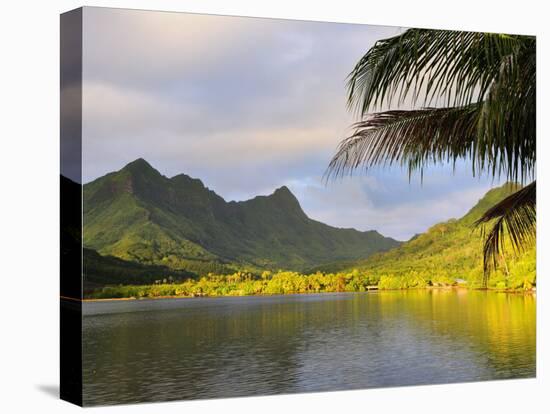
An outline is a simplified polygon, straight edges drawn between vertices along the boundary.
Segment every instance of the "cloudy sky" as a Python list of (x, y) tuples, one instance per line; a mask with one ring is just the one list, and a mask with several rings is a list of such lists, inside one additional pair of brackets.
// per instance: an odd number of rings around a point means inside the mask
[(362, 230), (375, 229), (386, 235), (405, 240), (438, 222), (463, 215), (487, 190), (498, 183), (485, 178), (472, 178), (468, 162), (458, 165), (454, 174), (450, 165), (433, 168), (425, 174), (423, 184), (417, 176), (410, 181), (406, 171), (399, 168), (373, 170), (369, 174), (323, 184), (322, 175), (339, 141), (350, 132), (349, 125), (356, 120), (346, 109), (345, 78), (356, 62), (376, 40), (398, 34), (403, 28), (391, 27), (245, 18), (94, 8), (84, 8), (83, 89), (83, 181), (88, 182), (142, 156), (167, 177), (182, 173), (198, 178), (227, 200), (242, 200), (271, 193), (280, 186), (288, 185), (310, 217), (338, 227), (352, 227)]

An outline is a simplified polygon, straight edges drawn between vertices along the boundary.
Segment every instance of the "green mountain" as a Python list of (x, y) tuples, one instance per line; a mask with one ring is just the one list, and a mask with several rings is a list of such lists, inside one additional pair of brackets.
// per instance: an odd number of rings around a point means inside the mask
[(198, 276), (191, 272), (171, 269), (165, 266), (153, 265), (146, 265), (121, 259), (113, 256), (103, 256), (91, 249), (83, 248), (84, 268), (84, 288), (85, 292), (91, 291), (96, 288), (111, 284), (116, 281), (117, 284), (122, 284), (126, 285), (131, 284), (135, 285), (152, 284), (158, 281), (177, 280), (183, 280)]
[(228, 202), (204, 186), (201, 181), (183, 174), (170, 178), (163, 176), (143, 159), (139, 159), (118, 170), (83, 186), (84, 223), (83, 236), (85, 247), (100, 253), (143, 265), (163, 266), (169, 269), (183, 270), (197, 274), (232, 272), (236, 270), (285, 269), (301, 270), (316, 265), (333, 261), (358, 259), (398, 246), (399, 242), (373, 231), (362, 232), (352, 229), (335, 228), (308, 218), (297, 200), (287, 187), (281, 187), (269, 196), (259, 196), (243, 202)]
[[(355, 270), (371, 275), (382, 287), (395, 288), (422, 285), (452, 284), (463, 280), (471, 286), (479, 286), (483, 274), (482, 247), (483, 240), (479, 230), (474, 225), (475, 221), (489, 208), (518, 189), (518, 184), (507, 183), (502, 186), (491, 190), (462, 218), (449, 220), (435, 225), (422, 234), (415, 236), (398, 247), (386, 252), (373, 255), (364, 260), (330, 264), (316, 267), (310, 271), (334, 272), (339, 271), (347, 272)], [(511, 248), (506, 249), (500, 260), (498, 269), (490, 278), (491, 287), (512, 288), (528, 287), (535, 283), (535, 246), (523, 254), (515, 254)]]

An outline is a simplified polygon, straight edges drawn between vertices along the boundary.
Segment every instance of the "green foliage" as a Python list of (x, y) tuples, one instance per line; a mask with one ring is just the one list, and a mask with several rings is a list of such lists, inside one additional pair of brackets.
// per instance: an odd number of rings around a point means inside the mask
[[(517, 190), (517, 185), (508, 183), (488, 192), (463, 218), (438, 224), (395, 249), (373, 255), (364, 260), (335, 262), (326, 264), (302, 273), (280, 270), (275, 272), (248, 265), (234, 264), (240, 270), (228, 272), (228, 265), (205, 260), (200, 268), (200, 260), (189, 260), (187, 268), (196, 268), (197, 272), (179, 271), (167, 266), (149, 265), (126, 261), (118, 258), (101, 256), (93, 251), (85, 249), (85, 275), (88, 288), (85, 293), (91, 298), (110, 298), (179, 296), (183, 297), (202, 296), (222, 296), (303, 293), (344, 292), (361, 292), (376, 287), (380, 289), (399, 289), (456, 286), (475, 288), (483, 287), (484, 274), (480, 232), (475, 230), (474, 224), (488, 208)], [(534, 287), (536, 283), (536, 257), (534, 248), (523, 254), (518, 254), (509, 248), (499, 258), (497, 270), (489, 282), (489, 288), (522, 290)]]
[[(446, 286), (461, 285), (479, 289), (484, 286), (483, 241), (480, 231), (475, 228), (475, 223), (485, 210), (517, 190), (517, 185), (508, 183), (500, 187), (489, 191), (463, 218), (435, 225), (426, 232), (415, 237), (397, 248), (384, 253), (376, 254), (367, 259), (339, 267), (337, 263), (330, 265), (333, 271), (347, 271), (354, 268), (380, 278), (379, 288), (384, 289), (396, 289), (427, 286)], [(515, 252), (508, 242), (497, 262), (497, 269), (490, 278), (488, 287), (495, 289), (529, 289), (536, 284), (536, 263), (534, 246), (523, 253)], [(318, 270), (327, 271), (326, 267)]]
[(517, 260), (513, 262), (509, 269), (509, 276), (507, 280), (507, 288), (514, 289), (523, 289), (527, 290), (536, 285), (536, 253), (535, 249), (531, 249), (527, 254), (523, 255)]
[[(267, 271), (258, 276), (251, 273), (239, 272), (228, 275), (220, 275), (210, 274), (199, 279), (190, 279), (178, 282), (173, 278), (158, 280), (156, 284), (107, 286), (86, 293), (86, 297), (90, 299), (182, 297), (202, 297), (295, 294), (339, 292), (363, 292), (373, 289), (401, 289), (455, 286), (461, 285), (466, 287), (479, 288), (483, 273), (482, 266), (480, 265), (475, 269), (458, 273), (447, 271), (442, 272), (426, 270), (402, 270), (397, 273), (385, 273), (379, 268), (374, 270), (356, 269), (347, 272), (329, 273), (318, 272), (307, 275), (289, 271), (280, 271), (273, 273)], [(509, 273), (498, 270), (488, 286), (493, 289), (523, 290), (530, 289), (535, 285), (535, 267), (534, 252), (517, 260), (510, 261)], [(464, 276), (466, 283), (461, 282), (457, 275)]]
[(370, 275), (355, 270), (350, 272), (331, 274), (317, 273), (306, 275), (291, 271), (265, 272), (260, 276), (256, 276), (250, 273), (239, 272), (229, 275), (220, 275), (210, 274), (199, 279), (189, 279), (184, 282), (162, 283), (137, 286), (109, 286), (97, 289), (86, 296), (90, 298), (96, 299), (113, 298), (151, 298), (167, 296), (187, 297), (206, 296), (238, 296), (313, 293), (336, 292), (362, 292), (374, 287), (379, 280)]
[[(486, 273), (497, 265), (496, 264), (499, 252), (503, 252), (506, 242), (504, 236), (509, 235), (509, 240), (516, 252), (520, 252), (524, 251), (526, 246), (534, 246), (536, 239), (536, 183), (535, 181), (504, 199), (487, 210), (475, 224), (481, 225), (483, 230), (486, 234), (484, 246), (484, 265)], [(488, 223), (492, 226), (489, 230), (485, 229)]]
[(426, 280), (425, 275), (424, 276), (415, 271), (411, 271), (405, 275), (400, 276), (390, 275), (382, 275), (379, 282), (378, 287), (381, 289), (396, 289), (419, 288), (424, 288), (429, 285), (429, 281)]
[[(100, 178), (84, 186), (84, 222), (83, 237), (85, 246), (100, 253), (140, 264), (161, 266), (177, 271), (187, 271), (201, 276), (208, 273), (227, 274), (241, 269), (258, 273), (266, 269), (275, 270), (280, 268), (302, 270), (317, 264), (337, 260), (355, 260), (396, 246), (400, 243), (374, 231), (362, 232), (351, 229), (337, 229), (308, 218), (288, 188), (282, 187), (269, 196), (259, 196), (245, 202), (227, 202), (204, 186), (201, 181), (182, 174), (172, 178), (165, 177), (140, 158), (120, 170)], [(122, 279), (115, 277), (109, 281), (113, 284), (124, 283)]]
[(183, 280), (193, 277), (197, 277), (197, 274), (187, 271), (175, 271), (164, 266), (150, 265), (145, 265), (110, 256), (102, 256), (93, 250), (84, 248), (83, 252), (84, 264), (84, 283), (85, 291), (89, 291), (99, 287), (111, 284), (115, 281), (120, 284), (147, 284), (170, 277), (175, 280)]

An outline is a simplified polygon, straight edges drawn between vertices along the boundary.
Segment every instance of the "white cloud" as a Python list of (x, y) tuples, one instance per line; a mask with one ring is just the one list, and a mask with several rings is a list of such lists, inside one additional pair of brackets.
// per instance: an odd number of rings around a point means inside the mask
[[(320, 173), (324, 169), (339, 139), (345, 135), (353, 119), (346, 109), (344, 79), (357, 58), (380, 36), (395, 32), (395, 28), (327, 24), (289, 21), (90, 8), (85, 11), (84, 96), (83, 120), (84, 144), (84, 181), (89, 180), (118, 168), (137, 157), (149, 159), (166, 174), (181, 173), (166, 166), (183, 166), (188, 173), (198, 164), (220, 170), (220, 177), (226, 176), (222, 170), (244, 163), (264, 166), (273, 170), (276, 165), (294, 163), (291, 169), (299, 175), (296, 166), (316, 155)], [(276, 187), (287, 176), (271, 174), (272, 186)], [(224, 191), (223, 181), (212, 184)], [(248, 176), (242, 179), (245, 188), (249, 183)], [(252, 179), (248, 193), (256, 188)]]
[(284, 184), (288, 185), (312, 217), (336, 226), (375, 229), (397, 238), (405, 239), (439, 221), (463, 214), (490, 185), (461, 176), (461, 186), (453, 191), (454, 180), (431, 178), (433, 186), (420, 191), (407, 183), (406, 173), (402, 171), (341, 181), (325, 188), (319, 181), (340, 139), (346, 135), (354, 119), (346, 107), (345, 78), (361, 56), (376, 40), (396, 34), (401, 29), (390, 27), (337, 24), (94, 8), (85, 8), (84, 35), (83, 178), (85, 183), (142, 156), (164, 174), (170, 176), (183, 172), (203, 180), (208, 186), (227, 199), (246, 199), (258, 194), (267, 194)]
[[(243, 23), (244, 18), (233, 18), (229, 19), (218, 16), (120, 9), (87, 7), (84, 12), (84, 60), (85, 76), (93, 78), (113, 78), (121, 82), (128, 79), (141, 81), (145, 84), (162, 82), (168, 79), (192, 73), (211, 64), (229, 59), (233, 46), (239, 44), (246, 48), (249, 37), (249, 27)], [(258, 25), (257, 20), (251, 20), (248, 25)]]

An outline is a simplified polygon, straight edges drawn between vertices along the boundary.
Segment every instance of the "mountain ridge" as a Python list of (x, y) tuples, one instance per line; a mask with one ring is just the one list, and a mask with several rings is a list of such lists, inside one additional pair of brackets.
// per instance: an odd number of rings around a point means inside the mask
[[(374, 254), (367, 258), (355, 261), (333, 263), (310, 268), (308, 272), (349, 272), (356, 271), (367, 273), (380, 282), (379, 286), (383, 288), (400, 288), (422, 286), (428, 283), (433, 284), (452, 285), (458, 280), (467, 280), (471, 286), (480, 287), (483, 274), (483, 238), (475, 226), (475, 222), (488, 208), (522, 187), (518, 184), (509, 182), (490, 190), (461, 218), (449, 220), (435, 224), (426, 231), (413, 237), (394, 249)], [(502, 255), (500, 267), (495, 271), (490, 280), (492, 287), (508, 287), (515, 288), (532, 285), (535, 275), (535, 251), (534, 247), (521, 254), (515, 254), (512, 250)]]
[[(341, 229), (310, 219), (302, 209), (297, 199), (285, 185), (275, 189), (272, 194), (243, 201), (227, 201), (210, 189), (199, 179), (181, 173), (168, 179), (141, 157), (115, 172), (111, 172), (84, 185), (84, 245), (102, 254), (149, 265), (162, 265), (173, 269), (205, 272), (204, 263), (211, 262), (218, 271), (226, 265), (228, 270), (243, 266), (255, 269), (269, 269), (286, 268), (300, 270), (312, 265), (333, 260), (355, 259), (398, 246), (400, 242), (384, 236), (373, 230), (363, 232), (353, 229)], [(193, 268), (199, 262), (203, 269)]]

